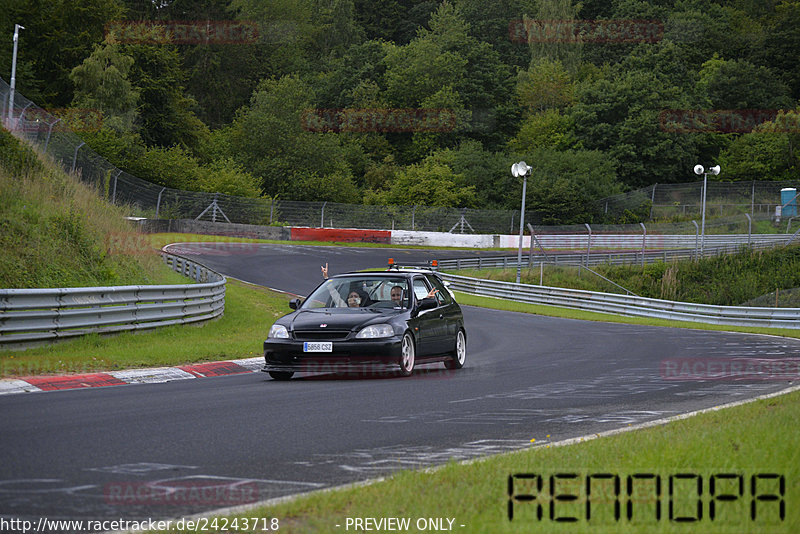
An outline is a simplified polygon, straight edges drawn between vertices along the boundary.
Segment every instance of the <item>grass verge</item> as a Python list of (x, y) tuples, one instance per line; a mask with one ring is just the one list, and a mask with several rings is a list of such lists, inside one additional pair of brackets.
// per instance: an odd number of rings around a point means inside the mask
[[(218, 520), (218, 530), (238, 517), (278, 518), (281, 532), (347, 532), (348, 518), (409, 518), (412, 532), (422, 531), (416, 521), (428, 518), (452, 518), (454, 532), (588, 532), (600, 534), (623, 532), (727, 533), (742, 532), (797, 532), (800, 527), (800, 450), (796, 445), (796, 422), (800, 416), (800, 391), (657, 426), (566, 446), (550, 446), (546, 435), (536, 435), (536, 448), (465, 464), (450, 463), (437, 470), (402, 471), (369, 486), (313, 494), (270, 506), (263, 506)], [(537, 501), (513, 500), (514, 519), (509, 521), (509, 475), (531, 472), (545, 476), (541, 492), (531, 480), (514, 479), (513, 496), (536, 495)], [(641, 478), (634, 479), (631, 516), (628, 520), (627, 475), (651, 474), (661, 476), (661, 497), (655, 497), (655, 482)], [(593, 479), (593, 493), (587, 497), (586, 479), (597, 472), (621, 477), (618, 498), (612, 484)], [(557, 479), (555, 493), (578, 496), (575, 500), (554, 501), (549, 494), (550, 475), (575, 474), (577, 479)], [(734, 478), (715, 478), (715, 493), (735, 496), (728, 500), (711, 498), (711, 475), (728, 474)], [(779, 480), (766, 478), (767, 473), (784, 477), (785, 487), (780, 496)], [(553, 512), (559, 517), (576, 517), (575, 523), (554, 521)], [(695, 478), (673, 478), (674, 487), (670, 498), (670, 475), (689, 475)], [(620, 521), (614, 520), (614, 502), (620, 503)], [(695, 521), (676, 522), (669, 517), (678, 518), (700, 518)], [(586, 502), (591, 502), (591, 516), (587, 521)], [(710, 509), (713, 500), (716, 510), (712, 521)], [(542, 505), (541, 520), (536, 513), (538, 504)], [(781, 498), (784, 504), (784, 518), (780, 517)], [(755, 501), (756, 517), (752, 519), (752, 506)], [(766, 500), (768, 494), (779, 496), (774, 500)], [(660, 518), (656, 520), (655, 509), (660, 508)], [(752, 481), (755, 475), (756, 487), (753, 492)]]
[(74, 340), (22, 351), (0, 351), (0, 370), (3, 377), (74, 373), (106, 370), (166, 366), (200, 362), (247, 358), (261, 355), (262, 344), (272, 323), (279, 317), (289, 312), (288, 296), (263, 288), (228, 279), (224, 317), (201, 325), (178, 325), (140, 332), (105, 336), (91, 335)]

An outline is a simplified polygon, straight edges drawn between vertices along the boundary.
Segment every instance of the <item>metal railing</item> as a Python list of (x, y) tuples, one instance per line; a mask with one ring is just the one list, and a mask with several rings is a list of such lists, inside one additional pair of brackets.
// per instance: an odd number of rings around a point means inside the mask
[(546, 305), (605, 313), (732, 326), (800, 329), (800, 308), (743, 307), (739, 306), (722, 306), (690, 303), (572, 289), (549, 287), (473, 278), (443, 273), (442, 278), (449, 283), (450, 289), (475, 295), (506, 299), (519, 302)]
[[(549, 253), (543, 254), (539, 251), (523, 254), (521, 267), (530, 268), (543, 262), (548, 265), (583, 266), (639, 264), (639, 265), (655, 263), (697, 259), (697, 258), (739, 253), (743, 248), (758, 249), (767, 249), (787, 243), (787, 236), (778, 236), (774, 239), (755, 240), (748, 246), (746, 241), (732, 240), (730, 243), (707, 247), (701, 252), (694, 248), (673, 249), (656, 251), (598, 252)], [(445, 270), (477, 269), (492, 268), (517, 268), (517, 255), (509, 256), (445, 259), (438, 260), (438, 269)]]
[(0, 349), (95, 333), (110, 333), (205, 321), (221, 316), (224, 310), (226, 277), (188, 259), (162, 252), (163, 259), (172, 269), (199, 282), (185, 285), (149, 285), (73, 288), (37, 289), (0, 289)]

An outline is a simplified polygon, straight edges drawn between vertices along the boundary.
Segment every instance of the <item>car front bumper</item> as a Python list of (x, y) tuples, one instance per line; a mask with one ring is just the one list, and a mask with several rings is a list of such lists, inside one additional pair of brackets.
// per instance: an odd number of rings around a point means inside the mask
[(365, 372), (380, 371), (397, 368), (400, 362), (402, 337), (394, 337), (370, 340), (353, 340), (333, 341), (333, 352), (303, 352), (304, 342), (297, 340), (269, 339), (264, 342), (264, 351), (265, 365), (262, 371), (333, 373), (359, 371)]

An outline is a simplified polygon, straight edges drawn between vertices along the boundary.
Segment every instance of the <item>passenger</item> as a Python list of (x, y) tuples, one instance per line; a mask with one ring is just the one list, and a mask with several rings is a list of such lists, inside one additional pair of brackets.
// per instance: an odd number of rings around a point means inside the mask
[[(328, 284), (328, 291), (331, 296), (333, 305), (336, 307), (358, 307), (366, 305), (368, 299), (367, 295), (361, 292), (354, 290), (349, 293), (346, 301), (342, 299), (338, 293), (334, 288), (332, 284)], [(325, 266), (321, 266), (322, 275), (327, 281), (328, 277), (328, 265), (326, 262)]]
[(356, 291), (351, 291), (348, 296), (347, 303), (348, 307), (359, 307), (367, 302), (365, 296)]

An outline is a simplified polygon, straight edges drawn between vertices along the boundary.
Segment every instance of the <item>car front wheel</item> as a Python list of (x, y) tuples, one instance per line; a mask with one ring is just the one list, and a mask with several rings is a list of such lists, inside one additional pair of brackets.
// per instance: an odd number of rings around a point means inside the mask
[(402, 376), (409, 376), (413, 373), (415, 364), (415, 343), (412, 335), (407, 332), (403, 337), (401, 344), (400, 371)]
[(455, 347), (452, 355), (452, 359), (445, 361), (444, 364), (447, 369), (460, 369), (464, 366), (466, 358), (466, 342), (465, 335), (463, 330), (459, 330), (456, 338)]
[(294, 373), (290, 371), (269, 371), (269, 374), (273, 379), (283, 381), (290, 380)]

